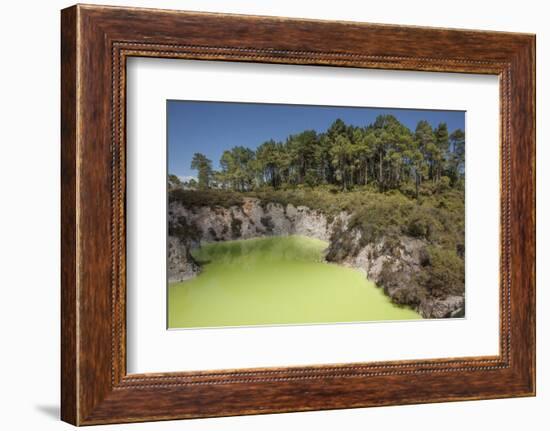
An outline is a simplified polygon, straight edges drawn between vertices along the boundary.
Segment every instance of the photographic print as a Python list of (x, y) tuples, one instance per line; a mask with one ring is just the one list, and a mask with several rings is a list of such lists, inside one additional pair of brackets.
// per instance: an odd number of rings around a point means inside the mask
[(459, 111), (168, 100), (167, 105), (168, 201), (167, 274), (168, 328), (191, 328), (339, 323), (454, 318), (465, 318), (465, 112)]

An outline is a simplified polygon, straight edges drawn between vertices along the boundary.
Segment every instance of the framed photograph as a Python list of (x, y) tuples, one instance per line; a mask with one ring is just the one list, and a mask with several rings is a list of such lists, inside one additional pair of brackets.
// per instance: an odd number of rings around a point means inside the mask
[(62, 420), (82, 425), (528, 396), (535, 395), (535, 35), (81, 5), (62, 10), (62, 185)]

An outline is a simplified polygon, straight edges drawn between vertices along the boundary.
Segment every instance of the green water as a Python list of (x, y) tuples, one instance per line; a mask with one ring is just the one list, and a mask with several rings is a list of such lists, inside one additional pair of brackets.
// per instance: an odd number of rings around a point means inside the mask
[(300, 236), (287, 236), (223, 242), (205, 245), (192, 254), (202, 265), (202, 272), (194, 279), (169, 285), (169, 328), (175, 328), (324, 323), (389, 320), (416, 319), (421, 318), (415, 311), (392, 304), (387, 296), (357, 270), (323, 262), (322, 254), (328, 243), (319, 240)]

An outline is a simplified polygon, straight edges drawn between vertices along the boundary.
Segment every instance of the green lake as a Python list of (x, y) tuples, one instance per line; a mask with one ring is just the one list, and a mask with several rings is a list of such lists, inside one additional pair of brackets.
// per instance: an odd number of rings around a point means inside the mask
[(360, 271), (324, 262), (323, 253), (328, 244), (323, 241), (301, 236), (289, 236), (251, 239), (207, 244), (194, 251), (193, 256), (202, 264), (202, 271), (197, 277), (183, 282), (170, 284), (168, 288), (168, 328), (183, 328), (261, 325), (299, 324), (418, 319), (422, 317), (411, 309), (394, 305), (382, 290), (366, 279)]

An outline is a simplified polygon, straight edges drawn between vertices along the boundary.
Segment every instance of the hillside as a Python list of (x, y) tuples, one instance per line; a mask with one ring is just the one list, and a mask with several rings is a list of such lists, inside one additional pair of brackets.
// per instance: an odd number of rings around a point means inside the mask
[[(286, 190), (265, 190), (245, 193), (215, 190), (184, 190), (180, 188), (171, 190), (169, 196), (169, 230), (171, 238), (179, 238), (187, 251), (201, 243), (266, 236), (299, 234), (329, 241), (326, 257), (327, 261), (354, 267), (361, 270), (390, 296), (393, 302), (413, 307), (425, 317), (456, 317), (464, 315), (464, 194), (458, 190), (432, 190), (424, 186), (420, 199), (408, 197), (399, 191), (381, 193), (369, 188), (343, 193), (334, 193), (326, 188), (319, 187), (314, 189), (297, 188)], [(186, 275), (192, 277), (198, 268), (188, 253), (192, 271)]]

